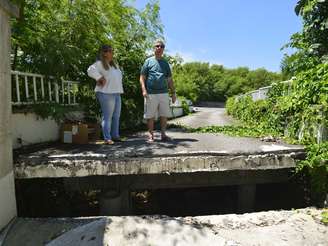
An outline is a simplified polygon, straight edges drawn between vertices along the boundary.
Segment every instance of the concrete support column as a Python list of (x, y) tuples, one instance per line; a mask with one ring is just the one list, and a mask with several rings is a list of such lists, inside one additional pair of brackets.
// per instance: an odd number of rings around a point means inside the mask
[(11, 121), (11, 89), (10, 58), (10, 24), (9, 22), (10, 14), (16, 10), (16, 15), (18, 11), (6, 0), (0, 0), (0, 55), (1, 59), (0, 66), (0, 230), (10, 222), (17, 214), (16, 207), (13, 166), (12, 155)]
[(118, 216), (129, 215), (130, 213), (130, 193), (128, 189), (125, 189), (120, 191), (116, 190), (109, 190), (103, 193), (100, 199), (100, 215), (113, 216)]
[(254, 209), (255, 205), (256, 185), (254, 184), (249, 184), (245, 185), (240, 185), (238, 188), (238, 211), (239, 213), (252, 212)]

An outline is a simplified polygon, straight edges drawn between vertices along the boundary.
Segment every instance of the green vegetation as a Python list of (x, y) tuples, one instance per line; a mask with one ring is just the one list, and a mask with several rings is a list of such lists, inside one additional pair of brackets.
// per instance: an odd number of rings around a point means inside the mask
[(316, 140), (315, 136), (318, 125), (327, 125), (328, 103), (328, 64), (321, 64), (316, 67), (301, 73), (292, 81), (290, 85), (282, 83), (275, 83), (268, 94), (268, 99), (264, 100), (260, 100), (253, 102), (250, 96), (229, 98), (227, 102), (227, 109), (228, 113), (241, 120), (250, 124), (256, 124), (261, 128), (271, 128), (278, 134), (284, 134), (291, 138), (298, 138), (301, 127), (303, 136), (301, 141), (314, 143)]
[(186, 98), (184, 97), (179, 97), (180, 102), (181, 100), (181, 105), (183, 110), (183, 114), (186, 115), (191, 113), (189, 107), (189, 105)]
[(324, 200), (326, 195), (328, 191), (328, 141), (320, 144), (313, 144), (307, 146), (307, 157), (305, 161), (300, 162), (297, 168), (297, 172), (305, 171), (311, 178), (311, 187), (310, 187), (313, 192), (312, 197), (315, 202), (320, 202)]
[[(311, 178), (311, 186), (314, 199), (319, 200), (328, 192), (328, 144), (326, 139), (318, 143), (317, 133), (320, 127), (328, 127), (328, 0), (299, 0), (294, 11), (303, 19), (303, 30), (291, 36), (290, 42), (285, 46), (297, 50), (294, 54), (285, 56), (281, 63), (282, 74), (269, 72), (262, 68), (252, 71), (245, 67), (227, 69), (220, 65), (196, 62), (183, 64), (180, 57), (167, 57), (173, 65), (173, 74), (178, 96), (190, 99), (194, 102), (203, 101), (227, 101), (227, 112), (242, 122), (245, 126), (223, 127), (211, 127), (186, 130), (204, 132), (220, 132), (232, 135), (260, 137), (270, 135), (274, 137), (284, 137), (290, 141), (305, 144), (308, 152), (307, 159), (299, 164), (297, 171), (307, 173)], [(163, 31), (159, 16), (159, 2), (149, 3), (144, 10), (140, 11), (128, 5), (129, 0), (91, 0), (87, 1), (41, 0), (16, 0), (22, 10), (20, 18), (13, 20), (12, 27), (12, 70), (38, 73), (54, 77), (80, 81), (78, 99), (89, 118), (96, 118), (99, 114), (99, 106), (93, 93), (94, 81), (86, 75), (86, 68), (95, 61), (98, 47), (104, 43), (110, 43), (115, 49), (115, 58), (124, 73), (124, 90), (122, 112), (122, 128), (135, 128), (142, 120), (143, 102), (138, 81), (140, 68), (144, 60), (148, 56), (153, 40), (162, 35)], [(235, 95), (272, 84), (267, 99), (254, 102), (249, 96), (241, 97)], [(38, 105), (33, 109), (44, 117), (49, 116), (60, 118), (66, 108)], [(295, 76), (290, 85), (278, 82), (291, 78)], [(183, 103), (184, 111), (189, 108)]]
[[(95, 61), (99, 46), (104, 43), (109, 43), (115, 48), (115, 58), (124, 73), (124, 89), (122, 111), (122, 127), (127, 128), (142, 122), (143, 100), (141, 96), (139, 85), (139, 71), (143, 62), (148, 55), (154, 39), (161, 36), (163, 31), (159, 16), (159, 2), (148, 3), (144, 10), (140, 11), (129, 5), (127, 0), (56, 1), (46, 0), (16, 0), (22, 10), (19, 18), (12, 21), (12, 69), (27, 72), (37, 73), (55, 77), (58, 81), (62, 78), (81, 82), (78, 93), (78, 102), (82, 105), (87, 116), (91, 120), (97, 118), (100, 114), (99, 106), (95, 98), (93, 90), (95, 82), (86, 75), (86, 68)], [(281, 74), (269, 72), (262, 68), (251, 72), (248, 68), (226, 69), (220, 65), (210, 65), (206, 63), (192, 63), (182, 64), (182, 58), (166, 56), (173, 66), (176, 89), (178, 96), (190, 99), (194, 102), (202, 100), (216, 101), (225, 101), (227, 97), (263, 86), (268, 85), (275, 81), (282, 81)], [(51, 109), (40, 110), (40, 105), (32, 108), (35, 113), (41, 112), (43, 118), (46, 114), (42, 111), (48, 111), (49, 117), (58, 118), (57, 112), (59, 107), (53, 104)], [(188, 105), (183, 103), (184, 110), (188, 114)], [(49, 108), (49, 104), (43, 106)]]
[(15, 106), (14, 111), (15, 112), (33, 112), (41, 118), (44, 119), (50, 118), (58, 122), (61, 122), (66, 117), (68, 112), (78, 111), (80, 107), (77, 105), (67, 106), (69, 105), (61, 105), (57, 103), (46, 103), (48, 104), (41, 103), (37, 103), (35, 104), (23, 105)]
[(256, 89), (260, 87), (269, 85), (274, 82), (283, 80), (281, 74), (270, 72), (262, 68), (252, 71), (245, 67), (242, 67), (234, 69), (227, 69), (220, 65), (210, 65), (207, 63), (193, 62), (184, 64), (178, 63), (174, 66), (174, 71), (173, 75), (178, 95), (186, 97), (194, 102), (199, 101), (219, 101), (224, 102), (229, 97), (241, 93)]
[(317, 136), (319, 128), (328, 125), (328, 110), (327, 106), (328, 78), (328, 64), (320, 64), (316, 67), (300, 73), (297, 76), (292, 82), (290, 86), (280, 83), (275, 84), (270, 91), (266, 100), (253, 101), (250, 96), (229, 98), (227, 102), (227, 112), (250, 126), (256, 126), (256, 132), (265, 132), (270, 135), (281, 137), (283, 136), (290, 141), (296, 143), (300, 143), (306, 145), (307, 155), (307, 159), (299, 164), (297, 171), (305, 171), (311, 178), (311, 186), (314, 200), (321, 200), (324, 195), (328, 192), (328, 142), (322, 140), (320, 144), (316, 144), (318, 140)]
[(127, 0), (110, 0), (68, 1), (60, 0), (56, 1), (50, 0), (16, 0), (21, 9), (20, 18), (12, 20), (12, 69), (22, 71), (54, 76), (58, 80), (62, 77), (67, 79), (81, 82), (79, 88), (78, 101), (84, 109), (89, 118), (94, 118), (98, 115), (100, 110), (93, 91), (95, 82), (86, 75), (86, 70), (96, 59), (99, 46), (107, 42), (115, 48), (115, 58), (124, 73), (124, 87), (125, 91), (122, 102), (122, 127), (131, 127), (142, 120), (143, 102), (139, 86), (139, 70), (152, 44), (154, 39), (162, 35), (162, 26), (159, 19), (159, 6), (157, 2), (148, 4), (142, 12), (127, 4)]
[(170, 124), (169, 127), (172, 128), (178, 128), (183, 130), (187, 132), (209, 133), (220, 133), (225, 134), (230, 136), (249, 137), (264, 137), (268, 136), (269, 131), (267, 131), (271, 129), (263, 129), (265, 130), (255, 127), (249, 126), (249, 125), (229, 126), (210, 126), (195, 128), (188, 127), (182, 125)]
[(323, 210), (325, 211), (322, 211), (321, 215), (322, 217), (321, 222), (326, 225), (328, 225), (328, 210)]
[(328, 144), (327, 139), (317, 139), (318, 131), (328, 127), (328, 48), (327, 44), (328, 30), (327, 20), (328, 16), (328, 1), (322, 0), (300, 0), (295, 9), (297, 14), (303, 18), (304, 27), (302, 31), (293, 35), (288, 46), (298, 49), (295, 54), (285, 58), (282, 62), (282, 70), (286, 76), (295, 76), (290, 85), (282, 83), (275, 83), (269, 93), (267, 99), (254, 102), (249, 96), (241, 97), (232, 97), (227, 100), (227, 112), (249, 125), (256, 125), (256, 129), (268, 130), (278, 136), (283, 136), (293, 142), (305, 144), (307, 152), (307, 159), (299, 163), (296, 171), (302, 172), (310, 177), (310, 184), (312, 199), (317, 202), (322, 201), (328, 192)]
[(327, 18), (328, 14), (328, 4), (327, 0), (299, 0), (295, 8), (295, 13), (302, 18), (303, 24), (303, 29), (299, 32), (292, 35), (289, 43), (284, 47), (290, 47), (297, 50), (296, 52), (290, 56), (286, 55), (281, 64), (282, 72), (287, 76), (293, 76), (298, 74), (298, 73), (314, 67), (319, 64), (328, 62), (328, 44), (327, 40), (328, 32)]

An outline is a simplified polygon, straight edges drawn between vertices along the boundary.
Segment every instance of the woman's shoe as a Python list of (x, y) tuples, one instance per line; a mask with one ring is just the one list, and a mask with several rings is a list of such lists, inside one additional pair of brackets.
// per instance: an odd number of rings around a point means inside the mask
[(107, 145), (113, 145), (114, 143), (114, 141), (112, 140), (106, 140), (103, 142)]

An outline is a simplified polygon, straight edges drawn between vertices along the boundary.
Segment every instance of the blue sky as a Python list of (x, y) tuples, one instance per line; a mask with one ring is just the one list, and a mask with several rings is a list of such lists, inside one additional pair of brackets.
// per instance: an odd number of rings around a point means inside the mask
[[(183, 58), (185, 62), (195, 61), (208, 62), (212, 64), (221, 64), (225, 67), (230, 68), (234, 68), (244, 66), (254, 69), (263, 67), (270, 71), (280, 71), (280, 63), (285, 51), (281, 51), (280, 48), (289, 41), (290, 36), (294, 33), (300, 31), (302, 27), (301, 19), (295, 15), (294, 10), (297, 0), (179, 0), (160, 0), (160, 16), (164, 29), (164, 35), (166, 42), (166, 52), (172, 55), (178, 54)], [(135, 0), (135, 6), (139, 9), (143, 9), (148, 0)]]

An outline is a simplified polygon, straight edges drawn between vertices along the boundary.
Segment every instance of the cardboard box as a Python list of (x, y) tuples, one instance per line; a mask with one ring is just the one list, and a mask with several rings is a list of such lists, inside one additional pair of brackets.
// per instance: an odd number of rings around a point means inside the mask
[(65, 143), (82, 144), (86, 144), (90, 141), (99, 139), (100, 132), (100, 128), (99, 124), (91, 123), (90, 124), (80, 123), (76, 124), (72, 123), (63, 123), (61, 129), (61, 142)]
[(100, 139), (101, 132), (101, 128), (100, 124), (96, 123), (90, 123), (86, 124), (88, 125), (88, 140), (91, 141), (95, 141)]

